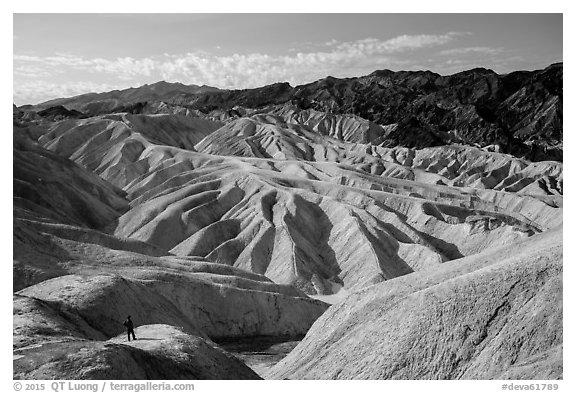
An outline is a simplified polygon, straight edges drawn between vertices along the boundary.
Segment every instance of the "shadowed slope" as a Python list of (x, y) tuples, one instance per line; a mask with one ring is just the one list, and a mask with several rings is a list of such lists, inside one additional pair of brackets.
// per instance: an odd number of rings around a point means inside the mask
[(497, 249), (448, 263), (433, 270), (426, 270), (369, 287), (350, 295), (342, 302), (331, 307), (313, 326), (303, 341), (282, 361), (272, 369), (269, 376), (274, 378), (311, 379), (552, 379), (562, 377), (562, 232), (560, 228), (535, 237), (529, 241)]
[(48, 220), (100, 229), (110, 223), (128, 208), (124, 192), (117, 188), (112, 186), (97, 176), (74, 163), (42, 148), (34, 143), (23, 138), (16, 134), (14, 138), (13, 152), (14, 166), (14, 216), (20, 218), (28, 218)]

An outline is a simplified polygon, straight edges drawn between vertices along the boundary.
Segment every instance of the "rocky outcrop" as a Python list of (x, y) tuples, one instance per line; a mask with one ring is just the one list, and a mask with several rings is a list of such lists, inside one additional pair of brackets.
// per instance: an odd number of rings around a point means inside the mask
[(69, 118), (80, 118), (85, 116), (84, 114), (78, 111), (74, 110), (69, 110), (61, 105), (58, 106), (50, 107), (44, 110), (38, 111), (38, 115), (45, 118), (55, 121), (61, 120)]
[(14, 379), (52, 379), (93, 380), (154, 379), (170, 380), (179, 379), (190, 380), (203, 379), (260, 379), (258, 375), (240, 361), (205, 338), (187, 334), (175, 327), (166, 325), (149, 325), (136, 328), (137, 341), (127, 342), (123, 335), (106, 341), (73, 340), (45, 343), (19, 349), (14, 352)]
[(455, 142), (484, 146), (498, 144), (504, 152), (526, 157), (532, 160), (562, 160), (562, 64), (554, 64), (544, 70), (499, 75), (490, 70), (475, 69), (448, 76), (442, 76), (429, 72), (407, 72), (377, 71), (365, 77), (346, 79), (327, 78), (308, 85), (295, 87), (293, 95), (300, 107), (335, 113), (347, 113), (357, 115), (381, 125), (396, 125), (387, 133), (379, 136), (376, 142), (384, 146), (429, 147)]
[[(308, 298), (302, 293), (291, 287), (275, 284), (261, 276), (253, 275), (248, 278), (237, 275), (229, 269), (191, 263), (196, 266), (196, 272), (185, 269), (162, 269), (160, 263), (146, 267), (118, 266), (118, 261), (116, 266), (83, 266), (75, 269), (85, 274), (66, 275), (47, 280), (21, 290), (17, 295), (41, 301), (58, 310), (68, 310), (80, 316), (82, 321), (108, 337), (118, 334), (122, 331), (122, 319), (131, 314), (138, 324), (164, 323), (183, 327), (187, 332), (205, 335), (212, 338), (226, 338), (265, 335), (272, 336), (292, 336), (304, 334), (314, 321), (327, 308), (322, 302)], [(22, 317), (22, 328), (38, 342), (43, 335), (37, 332), (27, 319)], [(20, 323), (15, 323), (15, 329), (19, 330)]]
[(298, 379), (554, 379), (562, 377), (562, 232), (559, 228), (525, 242), (493, 250), (372, 286), (351, 294), (341, 303), (332, 306), (312, 327), (303, 341), (282, 361), (271, 370), (268, 377)]

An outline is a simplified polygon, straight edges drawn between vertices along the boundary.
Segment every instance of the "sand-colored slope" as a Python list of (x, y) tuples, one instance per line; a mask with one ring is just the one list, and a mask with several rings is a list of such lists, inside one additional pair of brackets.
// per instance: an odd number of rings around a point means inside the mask
[(562, 378), (562, 228), (557, 228), (526, 241), (496, 249), (369, 287), (351, 294), (342, 302), (331, 307), (313, 326), (303, 341), (282, 361), (271, 370), (269, 377), (299, 379), (526, 379)]
[(129, 166), (152, 145), (167, 145), (194, 151), (194, 145), (207, 135), (220, 127), (223, 123), (191, 117), (178, 115), (142, 115), (116, 114), (77, 120), (71, 120), (55, 123), (39, 140), (46, 148), (63, 156), (68, 157), (114, 184), (121, 187), (154, 166), (155, 162), (143, 162), (135, 166)]
[[(284, 117), (274, 112), (270, 114), (259, 114), (233, 121), (215, 131), (222, 123), (175, 115), (146, 116), (142, 115), (112, 115), (84, 120), (74, 120), (58, 123), (40, 139), (46, 148), (73, 159), (82, 165), (94, 170), (104, 178), (121, 187), (132, 186), (135, 179), (162, 168), (174, 175), (177, 167), (189, 158), (178, 149), (160, 148), (158, 144), (193, 150), (191, 143), (205, 138), (194, 147), (204, 153), (228, 156), (254, 157), (317, 162), (336, 162), (373, 175), (436, 184), (499, 190), (523, 194), (553, 197), (562, 194), (562, 164), (557, 162), (544, 162), (532, 163), (506, 155), (463, 146), (446, 146), (422, 149), (385, 148), (369, 144), (345, 142), (329, 135), (342, 133), (342, 118), (333, 121), (341, 126), (330, 125), (326, 132), (318, 129), (308, 117), (329, 116), (316, 114), (305, 118)], [(364, 119), (350, 117), (347, 128), (353, 133), (365, 123)]]
[(325, 161), (342, 163), (374, 175), (465, 187), (481, 188), (541, 195), (562, 195), (562, 164), (558, 162), (544, 162), (533, 163), (504, 154), (495, 153), (467, 146), (446, 146), (417, 149), (396, 147), (388, 148), (365, 142), (359, 137), (345, 135), (368, 134), (373, 127), (379, 127), (359, 118), (330, 115), (312, 111), (294, 113), (285, 109), (278, 109), (270, 114), (259, 114), (233, 121), (208, 136), (195, 147), (199, 151), (217, 155), (313, 161), (320, 162)]
[(288, 123), (304, 125), (319, 133), (345, 142), (362, 143), (368, 143), (374, 141), (385, 132), (385, 128), (358, 116), (348, 115), (339, 115), (316, 111), (311, 109), (303, 110), (293, 107), (284, 105), (280, 106), (269, 112), (280, 116)]
[(426, 180), (426, 174), (436, 174), (440, 176), (436, 181), (440, 180), (445, 184), (461, 187), (483, 188), (532, 195), (563, 195), (563, 164), (552, 161), (531, 162), (515, 158), (505, 154), (494, 153), (480, 149), (461, 146), (447, 146), (421, 149), (395, 148), (384, 148), (375, 146), (370, 148), (371, 155), (386, 161), (396, 162), (401, 165), (411, 167), (414, 171), (414, 180)]
[[(354, 134), (351, 124), (362, 123), (361, 119), (325, 121), (332, 131), (318, 129), (318, 115), (305, 117), (279, 113), (255, 115), (233, 121), (206, 136), (196, 147), (200, 152), (150, 143), (134, 152), (130, 143), (113, 137), (114, 132), (87, 133), (83, 146), (70, 154), (78, 162), (95, 168), (101, 177), (123, 188), (130, 200), (131, 209), (118, 220), (114, 235), (145, 242), (180, 256), (199, 256), (215, 262), (241, 267), (267, 276), (279, 283), (296, 285), (309, 294), (332, 294), (343, 286), (348, 288), (395, 277), (436, 264), (476, 253), (488, 248), (517, 241), (560, 224), (562, 220), (562, 164), (548, 162), (533, 164), (504, 155), (467, 147), (446, 147), (417, 150), (402, 148), (392, 149), (346, 142), (323, 134), (344, 132), (344, 124)], [(45, 135), (44, 142), (49, 148), (69, 153), (55, 131)], [(61, 136), (81, 134), (79, 128), (63, 132)], [(113, 146), (103, 150), (102, 144)]]
[[(131, 201), (134, 207), (120, 219), (115, 234), (151, 243), (178, 255), (203, 257), (216, 262), (238, 266), (266, 275), (277, 282), (297, 285), (308, 293), (332, 293), (334, 288), (344, 285), (350, 287), (368, 280), (393, 278), (435, 264), (473, 254), (488, 248), (520, 240), (562, 222), (561, 208), (554, 207), (537, 198), (521, 197), (511, 193), (436, 185), (370, 175), (340, 165), (274, 161), (263, 159), (208, 159), (199, 153), (186, 153), (186, 164), (177, 164), (182, 170), (175, 176), (166, 176), (163, 183), (157, 176), (154, 182), (142, 178), (136, 191), (128, 190), (139, 197)], [(184, 170), (185, 165), (193, 169)]]

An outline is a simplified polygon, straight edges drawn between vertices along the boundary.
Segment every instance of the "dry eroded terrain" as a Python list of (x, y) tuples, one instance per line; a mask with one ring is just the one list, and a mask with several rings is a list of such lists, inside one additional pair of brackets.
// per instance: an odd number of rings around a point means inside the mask
[[(14, 134), (14, 377), (46, 379), (259, 378), (250, 368), (211, 341), (264, 336), (305, 338), (283, 361), (261, 373), (270, 378), (414, 379), (523, 378), (539, 379), (562, 378), (562, 223), (563, 165), (555, 161), (531, 162), (484, 148), (455, 145), (422, 148), (383, 147), (376, 136), (395, 131), (358, 117), (277, 106), (222, 120), (185, 114), (104, 114), (90, 117), (38, 120), (38, 115), (20, 115)], [(123, 338), (121, 321), (131, 313), (144, 340), (128, 344)]]

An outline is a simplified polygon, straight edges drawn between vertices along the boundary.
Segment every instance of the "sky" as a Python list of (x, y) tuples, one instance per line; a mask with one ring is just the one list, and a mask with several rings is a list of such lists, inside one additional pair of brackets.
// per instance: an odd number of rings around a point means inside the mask
[(277, 82), (288, 82), (294, 86), (314, 81), (327, 76), (348, 77), (367, 75), (377, 69), (406, 70), (429, 70), (445, 75), (477, 67), (490, 68), (499, 73), (539, 69), (563, 60), (562, 43), (563, 14), (268, 14), (16, 14), (13, 19), (13, 101), (18, 105), (39, 103), (53, 98), (139, 86), (162, 80), (232, 89), (251, 88)]

